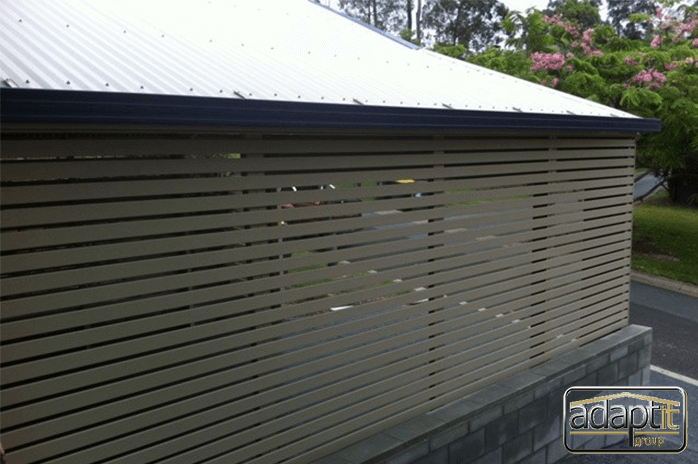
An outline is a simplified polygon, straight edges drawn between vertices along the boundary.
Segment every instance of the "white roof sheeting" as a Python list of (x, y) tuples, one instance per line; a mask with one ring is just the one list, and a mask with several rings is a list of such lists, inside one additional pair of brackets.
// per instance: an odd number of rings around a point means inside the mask
[(308, 0), (232, 0), (188, 1), (132, 0), (3, 0), (3, 13), (0, 17), (0, 79), (14, 87), (37, 89), (101, 91), (327, 103), (377, 105), (412, 108), (453, 109), (634, 118), (627, 113), (422, 49), (414, 49)]

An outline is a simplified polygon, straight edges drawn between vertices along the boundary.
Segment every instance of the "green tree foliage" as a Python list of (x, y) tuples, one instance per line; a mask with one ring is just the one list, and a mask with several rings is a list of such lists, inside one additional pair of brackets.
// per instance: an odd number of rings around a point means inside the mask
[(669, 9), (671, 4), (654, 11), (652, 15), (636, 15), (633, 20), (643, 22), (653, 32), (644, 40), (622, 37), (610, 24), (598, 24), (595, 28), (581, 29), (575, 19), (568, 19), (559, 13), (550, 17), (537, 11), (530, 11), (526, 16), (512, 12), (505, 21), (505, 26), (510, 34), (509, 44), (515, 46), (517, 50), (501, 50), (493, 47), (469, 60), (477, 64), (551, 87), (644, 117), (662, 118), (663, 128), (662, 133), (643, 135), (638, 140), (638, 156), (641, 163), (672, 177), (682, 176), (698, 186), (698, 169), (693, 172), (698, 163), (698, 9)]
[(433, 31), (434, 37), (437, 44), (454, 46), (462, 45), (470, 52), (484, 51), (489, 44), (496, 43), (505, 37), (501, 24), (508, 11), (505, 5), (497, 0), (431, 0), (425, 4), (424, 21), (425, 26)]
[(652, 30), (651, 24), (647, 22), (641, 23), (629, 21), (630, 16), (634, 14), (639, 14), (654, 15), (658, 5), (654, 0), (608, 0), (608, 8), (607, 13), (609, 21), (616, 31), (620, 36), (632, 39), (645, 39)]
[(560, 15), (564, 17), (578, 28), (583, 29), (593, 28), (601, 22), (599, 11), (600, 0), (550, 0), (547, 8), (544, 12), (549, 16)]
[(504, 29), (509, 37), (506, 41), (507, 45), (512, 46), (519, 51), (523, 51), (528, 55), (534, 52), (541, 51), (549, 52), (554, 51), (556, 44), (556, 40), (548, 32), (548, 27), (547, 23), (543, 21), (544, 15), (539, 11), (532, 9), (526, 14), (516, 11), (512, 11), (507, 15), (502, 23)]

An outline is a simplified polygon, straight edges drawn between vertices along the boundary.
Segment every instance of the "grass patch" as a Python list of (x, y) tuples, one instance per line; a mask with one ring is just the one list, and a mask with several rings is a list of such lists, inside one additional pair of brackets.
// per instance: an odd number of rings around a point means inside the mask
[(634, 214), (632, 261), (633, 269), (676, 280), (688, 282), (698, 285), (698, 209), (671, 205), (664, 194), (659, 194), (646, 203), (635, 207)]

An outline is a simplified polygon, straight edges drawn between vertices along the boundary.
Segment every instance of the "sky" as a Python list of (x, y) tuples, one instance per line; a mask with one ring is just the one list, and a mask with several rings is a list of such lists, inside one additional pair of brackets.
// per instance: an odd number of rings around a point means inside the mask
[(515, 10), (525, 12), (529, 8), (534, 7), (540, 10), (547, 8), (548, 0), (499, 0), (503, 3), (511, 10)]
[[(527, 9), (531, 7), (535, 7), (539, 9), (542, 9), (546, 7), (548, 3), (548, 0), (500, 0), (510, 9), (521, 11), (525, 11)], [(335, 9), (339, 9), (338, 6), (339, 3), (338, 0), (329, 0), (329, 2), (330, 6)], [(321, 0), (321, 4), (328, 5), (328, 0)]]
[[(549, 0), (499, 0), (503, 3), (511, 10), (515, 10), (519, 11), (524, 12), (529, 8), (534, 7), (540, 10), (546, 9)], [(339, 3), (338, 0), (321, 0), (322, 4), (327, 5), (329, 1), (330, 6), (335, 9), (339, 9), (338, 6)], [(603, 12), (602, 15), (603, 18)]]
[[(542, 10), (546, 8), (548, 4), (548, 0), (499, 0), (503, 3), (511, 10), (515, 10), (525, 12), (529, 8), (534, 7), (540, 10)], [(605, 17), (605, 12), (606, 2), (603, 2), (600, 8), (600, 11), (602, 19)]]

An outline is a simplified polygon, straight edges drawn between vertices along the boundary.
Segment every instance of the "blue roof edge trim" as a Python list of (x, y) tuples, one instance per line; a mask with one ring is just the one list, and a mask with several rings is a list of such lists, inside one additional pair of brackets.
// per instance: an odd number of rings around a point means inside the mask
[(112, 92), (78, 91), (0, 88), (2, 126), (10, 124), (156, 125), (161, 126), (222, 126), (255, 129), (319, 129), (455, 131), (472, 129), (501, 130), (578, 131), (648, 133), (661, 131), (661, 120), (657, 119), (522, 113), (397, 107), (235, 99), (229, 98), (122, 93)]
[(362, 21), (362, 20), (351, 16), (346, 13), (335, 10), (328, 6), (323, 5), (312, 0), (307, 0), (311, 3), (315, 5), (323, 8), (341, 16), (354, 22), (366, 28), (398, 43), (408, 48), (417, 50), (421, 48), (421, 47), (403, 39), (401, 37), (397, 37)]

